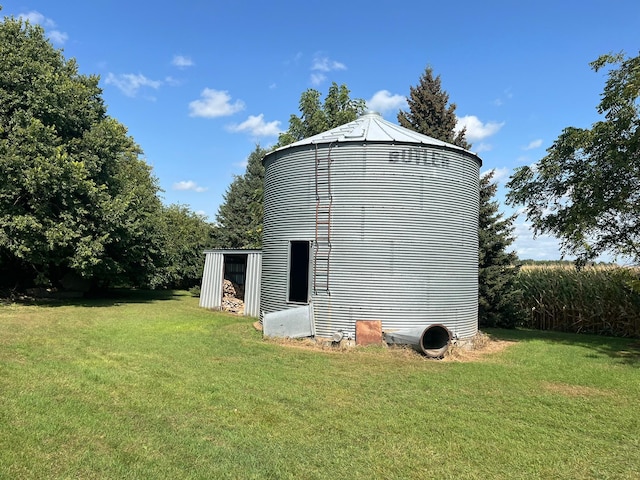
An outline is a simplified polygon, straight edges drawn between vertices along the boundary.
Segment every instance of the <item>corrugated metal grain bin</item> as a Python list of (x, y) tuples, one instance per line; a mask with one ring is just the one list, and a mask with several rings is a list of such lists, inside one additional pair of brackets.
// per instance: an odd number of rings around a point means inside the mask
[(417, 133), (386, 121), (378, 113), (367, 113), (353, 122), (271, 152), (265, 157), (264, 216), (261, 303), (263, 320), (275, 313), (309, 304), (313, 316), (311, 329), (317, 337), (331, 337), (338, 334), (352, 335), (358, 320), (380, 320), (384, 331), (391, 331), (441, 325), (449, 329), (453, 338), (469, 338), (477, 333), (479, 174), (481, 161), (476, 155), (459, 147)]
[(260, 316), (260, 308), (261, 258), (263, 253), (259, 250), (241, 250), (219, 249), (219, 250), (205, 250), (205, 260), (199, 306), (205, 308), (218, 309), (222, 307), (223, 293), (223, 285), (225, 278), (242, 287), (244, 292), (243, 299), (245, 307), (244, 312), (245, 316)]

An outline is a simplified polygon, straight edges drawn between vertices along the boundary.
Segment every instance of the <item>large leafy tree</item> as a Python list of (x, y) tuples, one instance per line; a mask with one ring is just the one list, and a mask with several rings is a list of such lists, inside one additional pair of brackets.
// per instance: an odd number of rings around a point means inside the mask
[(163, 249), (163, 261), (157, 270), (152, 280), (152, 286), (157, 287), (187, 289), (200, 284), (204, 265), (203, 250), (212, 247), (214, 238), (214, 227), (201, 215), (194, 212), (185, 205), (174, 204), (163, 208), (161, 220), (164, 238), (162, 243)]
[(440, 75), (434, 77), (432, 68), (428, 66), (420, 78), (418, 85), (410, 87), (410, 93), (407, 99), (409, 110), (405, 111), (401, 110), (398, 114), (398, 121), (401, 126), (449, 143), (468, 149), (472, 147), (465, 139), (466, 132), (465, 128), (456, 132), (457, 118), (455, 114), (456, 107), (455, 103), (449, 103), (449, 94), (442, 89)]
[(236, 176), (226, 191), (223, 204), (219, 208), (217, 216), (217, 225), (214, 245), (220, 248), (260, 248), (262, 244), (262, 228), (263, 220), (262, 197), (264, 178), (264, 167), (261, 161), (268, 151), (257, 145), (252, 153), (248, 156), (246, 170), (243, 176)]
[[(519, 322), (520, 318), (514, 302), (517, 293), (514, 286), (518, 268), (516, 264), (517, 258), (516, 253), (506, 251), (513, 242), (512, 234), (514, 217), (505, 217), (499, 210), (499, 203), (494, 200), (498, 185), (493, 181), (493, 171), (481, 176), (480, 183), (479, 235), (479, 325), (484, 326), (514, 326)], [(471, 144), (466, 141), (464, 129), (456, 132), (455, 104), (449, 104), (449, 94), (442, 89), (440, 75), (434, 77), (431, 67), (427, 67), (417, 86), (410, 88), (410, 95), (407, 99), (409, 112), (399, 111), (398, 120), (402, 126), (432, 137), (467, 149), (471, 149)]]
[(605, 119), (594, 123), (590, 129), (571, 127), (565, 128), (549, 149), (546, 156), (533, 166), (525, 166), (516, 170), (509, 183), (508, 201), (514, 205), (524, 205), (526, 213), (536, 232), (548, 233), (560, 237), (563, 252), (577, 257), (578, 263), (584, 263), (607, 251), (640, 262), (640, 129), (639, 103), (640, 93), (640, 56), (627, 58), (622, 54), (601, 56), (590, 65), (596, 72), (606, 67), (611, 67), (597, 110)]
[(362, 99), (351, 99), (349, 89), (343, 84), (339, 86), (333, 82), (322, 104), (321, 99), (321, 93), (314, 89), (309, 89), (301, 94), (299, 104), (300, 116), (291, 115), (288, 130), (280, 135), (278, 146), (283, 146), (353, 121), (366, 110), (366, 102)]
[(150, 168), (140, 157), (142, 152), (121, 124), (107, 116), (96, 76), (80, 75), (75, 60), (68, 60), (47, 41), (41, 27), (7, 17), (0, 25), (0, 269), (5, 284), (56, 283), (70, 273), (97, 284), (146, 284), (152, 276), (161, 255), (161, 227), (159, 220), (162, 205), (157, 194), (159, 188)]

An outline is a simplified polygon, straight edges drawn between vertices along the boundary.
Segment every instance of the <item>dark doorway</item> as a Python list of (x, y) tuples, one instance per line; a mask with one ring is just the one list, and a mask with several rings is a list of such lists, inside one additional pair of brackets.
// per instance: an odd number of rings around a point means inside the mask
[(304, 303), (308, 303), (308, 295), (309, 287), (308, 283), (309, 275), (310, 241), (290, 241), (290, 247), (289, 270), (289, 279), (288, 302)]
[(232, 282), (235, 292), (234, 297), (244, 301), (244, 290), (247, 265), (247, 255), (224, 254), (224, 279)]

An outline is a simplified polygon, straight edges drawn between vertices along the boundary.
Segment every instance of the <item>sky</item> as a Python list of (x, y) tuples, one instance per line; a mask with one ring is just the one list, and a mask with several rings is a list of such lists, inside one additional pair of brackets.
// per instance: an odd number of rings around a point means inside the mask
[[(332, 82), (349, 87), (351, 98), (366, 99), (368, 107), (396, 124), (398, 111), (406, 108), (406, 97), (429, 65), (441, 79), (442, 87), (456, 106), (458, 125), (467, 127), (467, 139), (484, 163), (481, 172), (495, 170), (501, 211), (509, 215), (520, 211), (505, 204), (505, 184), (515, 168), (538, 162), (566, 126), (588, 128), (601, 118), (596, 109), (607, 73), (592, 71), (588, 64), (604, 53), (623, 51), (633, 57), (640, 51), (640, 3), (636, 0), (580, 0), (413, 2), (402, 0), (393, 2), (313, 0), (303, 2), (213, 1), (152, 2), (148, 1), (0, 0), (1, 16), (21, 17), (42, 26), (53, 45), (78, 62), (80, 73), (99, 75), (108, 114), (126, 126), (158, 178), (165, 204), (182, 203), (213, 221), (233, 176), (244, 174), (247, 156), (259, 145), (268, 149), (287, 128), (290, 116), (297, 113), (301, 93), (313, 87), (325, 97)], [(561, 257), (558, 240), (542, 234), (534, 238), (526, 217), (520, 213), (515, 223), (514, 249), (521, 259), (553, 260)]]

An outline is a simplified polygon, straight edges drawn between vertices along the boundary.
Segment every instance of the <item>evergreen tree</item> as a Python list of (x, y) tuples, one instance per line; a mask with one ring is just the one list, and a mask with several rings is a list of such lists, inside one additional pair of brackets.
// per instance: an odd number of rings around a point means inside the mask
[(214, 245), (218, 248), (262, 248), (262, 225), (263, 221), (262, 196), (264, 177), (264, 167), (261, 162), (267, 151), (257, 145), (254, 151), (249, 155), (245, 173), (241, 176), (236, 176), (224, 195), (224, 202), (219, 208), (217, 216), (218, 225), (215, 231), (215, 238)]
[[(479, 245), (479, 325), (484, 326), (498, 326), (509, 327), (517, 325), (520, 319), (516, 300), (518, 294), (515, 290), (514, 284), (518, 269), (516, 265), (517, 257), (515, 252), (508, 253), (507, 248), (514, 242), (512, 237), (514, 216), (506, 218), (499, 211), (499, 203), (493, 199), (497, 190), (497, 184), (491, 181), (493, 177), (493, 171), (480, 178)], [(427, 66), (418, 86), (410, 88), (410, 96), (407, 100), (410, 112), (399, 111), (398, 120), (402, 126), (432, 137), (467, 149), (471, 149), (471, 144), (466, 141), (464, 129), (456, 133), (455, 104), (449, 104), (449, 94), (442, 90), (440, 76), (434, 78), (432, 68)]]
[(505, 217), (499, 210), (499, 203), (494, 200), (497, 189), (497, 183), (492, 181), (494, 174), (493, 170), (480, 177), (479, 249), (479, 326), (512, 328), (520, 324), (522, 319), (519, 299), (520, 293), (516, 288), (516, 278), (520, 267), (516, 253), (508, 250), (514, 240), (513, 233), (514, 229), (513, 225), (516, 215)]
[(401, 110), (398, 114), (398, 120), (401, 126), (429, 136), (461, 147), (469, 150), (471, 146), (465, 139), (465, 128), (456, 133), (455, 129), (457, 119), (455, 113), (456, 105), (452, 103), (448, 105), (449, 99), (448, 93), (442, 89), (440, 75), (434, 78), (432, 67), (427, 67), (424, 73), (420, 78), (419, 84), (415, 87), (410, 87), (410, 94), (407, 100), (410, 111), (406, 112)]

